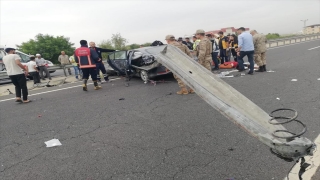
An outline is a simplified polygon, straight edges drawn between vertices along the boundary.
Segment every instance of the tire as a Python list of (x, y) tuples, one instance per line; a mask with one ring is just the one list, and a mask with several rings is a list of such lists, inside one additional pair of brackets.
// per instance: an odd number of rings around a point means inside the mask
[(149, 75), (147, 71), (143, 70), (140, 71), (140, 75), (141, 79), (145, 82), (148, 82), (149, 78)]

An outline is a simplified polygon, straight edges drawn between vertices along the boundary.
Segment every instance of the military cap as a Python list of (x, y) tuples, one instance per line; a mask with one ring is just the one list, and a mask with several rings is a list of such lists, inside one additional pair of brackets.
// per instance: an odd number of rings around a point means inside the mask
[(195, 34), (204, 34), (206, 32), (204, 30), (200, 29), (198, 30), (197, 30)]
[(167, 35), (165, 38), (165, 40), (168, 40), (176, 38), (172, 35)]

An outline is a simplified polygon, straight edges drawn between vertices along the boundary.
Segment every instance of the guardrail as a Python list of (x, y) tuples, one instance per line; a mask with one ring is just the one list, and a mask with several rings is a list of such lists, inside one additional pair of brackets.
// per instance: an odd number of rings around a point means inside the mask
[(311, 34), (307, 35), (297, 36), (287, 38), (283, 38), (271, 40), (269, 40), (267, 44), (267, 48), (282, 46), (286, 45), (291, 44), (302, 42), (308, 41), (316, 39), (320, 39), (320, 34)]
[[(71, 68), (73, 68), (73, 65), (63, 65), (65, 66), (59, 65), (54, 65), (56, 66), (51, 66), (47, 67), (48, 71), (57, 70), (62, 69), (64, 72), (64, 74), (67, 78), (68, 74), (67, 72), (66, 69)], [(10, 80), (9, 76), (8, 76), (6, 71), (0, 71), (0, 82), (3, 81), (10, 81)]]

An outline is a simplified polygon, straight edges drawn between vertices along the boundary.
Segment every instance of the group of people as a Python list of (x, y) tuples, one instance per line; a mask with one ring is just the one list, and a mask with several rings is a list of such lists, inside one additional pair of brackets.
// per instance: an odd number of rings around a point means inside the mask
[[(238, 66), (237, 68), (239, 72), (245, 71), (243, 58), (247, 56), (250, 64), (248, 74), (252, 75), (254, 71), (254, 62), (260, 67), (256, 72), (266, 72), (266, 45), (267, 41), (266, 37), (255, 30), (250, 32), (246, 32), (245, 28), (241, 27), (237, 31), (238, 36), (232, 34), (225, 37), (223, 32), (219, 32), (218, 34), (206, 34), (204, 30), (198, 29), (193, 37), (193, 42), (187, 37), (184, 42), (183, 38), (176, 39), (173, 35), (167, 35), (165, 39), (167, 43), (175, 46), (188, 55), (188, 56), (193, 57), (204, 67), (210, 71), (219, 69), (219, 64), (231, 61), (231, 55), (234, 61), (238, 62)], [(88, 91), (87, 82), (90, 75), (94, 83), (94, 90), (102, 89), (97, 82), (101, 82), (100, 71), (102, 72), (105, 81), (109, 81), (109, 79), (102, 61), (102, 52), (113, 52), (116, 50), (97, 48), (94, 42), (89, 42), (90, 48), (86, 40), (81, 40), (80, 43), (81, 47), (76, 49), (73, 55), (69, 57), (63, 50), (58, 59), (62, 66), (72, 64), (74, 69), (77, 80), (80, 72), (82, 72), (83, 87), (83, 91)], [(28, 93), (25, 76), (29, 74), (33, 76), (34, 83), (40, 83), (40, 80), (39, 71), (42, 78), (44, 80), (43, 72), (46, 72), (47, 76), (51, 80), (50, 74), (46, 67), (46, 61), (38, 54), (30, 57), (30, 61), (27, 66), (23, 66), (20, 61), (20, 56), (16, 55), (14, 48), (6, 48), (7, 55), (3, 59), (8, 74), (15, 86), (16, 94), (16, 102), (21, 102), (26, 103), (31, 102), (28, 98)], [(180, 78), (174, 75), (181, 89), (176, 94), (185, 95), (190, 93), (194, 93), (193, 89), (187, 88), (187, 87)], [(211, 68), (212, 61), (214, 64), (214, 69)], [(69, 74), (71, 75), (71, 71), (68, 67)], [(23, 99), (21, 99), (21, 91), (22, 93)]]
[[(237, 67), (238, 71), (241, 72), (245, 71), (243, 58), (247, 55), (250, 66), (249, 64), (249, 70), (248, 74), (253, 75), (255, 62), (260, 68), (254, 72), (266, 72), (266, 46), (267, 40), (266, 36), (260, 34), (255, 30), (248, 32), (242, 27), (237, 30), (238, 37), (234, 34), (225, 36), (222, 31), (217, 34), (206, 34), (204, 30), (201, 29), (196, 31), (195, 35), (193, 37), (193, 44), (188, 36), (184, 41), (182, 37), (177, 39), (172, 35), (165, 36), (167, 43), (173, 45), (177, 47), (188, 55), (195, 58), (200, 64), (210, 71), (213, 70), (219, 70), (219, 65), (231, 61), (231, 56), (233, 57), (233, 61), (237, 62), (238, 66)], [(178, 84), (181, 89), (176, 94), (184, 94), (184, 95), (195, 92), (192, 89), (188, 90), (185, 84), (181, 80), (180, 78), (174, 75), (174, 76), (178, 82)], [(214, 65), (214, 69), (211, 69), (211, 61)]]
[[(255, 30), (250, 31), (250, 34), (242, 27), (237, 30), (238, 36), (234, 34), (229, 34), (225, 36), (223, 32), (221, 31), (216, 34), (209, 33), (204, 35), (212, 42), (212, 59), (214, 66), (213, 70), (219, 70), (219, 65), (228, 62), (232, 61), (240, 63), (238, 69), (243, 70), (242, 66), (243, 62), (243, 57), (248, 55), (249, 63), (254, 66), (254, 62), (260, 67), (256, 72), (266, 72), (266, 53), (267, 47), (266, 49), (267, 38), (262, 34), (260, 34)], [(201, 40), (194, 35), (193, 38), (193, 43), (191, 42), (189, 37), (187, 37), (183, 40), (182, 36), (178, 38), (177, 41), (187, 46), (189, 50), (194, 51), (194, 56), (198, 45)], [(243, 56), (241, 58), (240, 51), (244, 51), (248, 53), (242, 53)], [(253, 74), (253, 69), (250, 69), (249, 74)], [(239, 48), (239, 42), (240, 41), (241, 45)], [(240, 59), (240, 62), (237, 60)], [(250, 55), (253, 54), (253, 56)]]

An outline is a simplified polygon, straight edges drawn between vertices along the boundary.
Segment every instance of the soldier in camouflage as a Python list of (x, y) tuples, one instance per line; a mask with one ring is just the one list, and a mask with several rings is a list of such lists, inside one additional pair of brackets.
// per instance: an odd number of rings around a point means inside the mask
[(255, 71), (258, 72), (265, 72), (266, 70), (266, 56), (267, 46), (266, 48), (267, 39), (265, 35), (261, 34), (260, 34), (255, 30), (253, 30), (249, 33), (253, 36), (254, 50), (254, 59), (255, 63), (259, 66), (259, 70)]
[[(192, 58), (192, 56), (190, 52), (188, 47), (185, 45), (181, 43), (176, 41), (174, 36), (172, 35), (167, 35), (165, 39), (166, 40), (168, 44), (172, 45), (178, 48), (183, 52), (185, 53)], [(188, 92), (187, 86), (185, 84), (178, 76), (174, 75), (174, 77), (178, 82), (179, 87), (181, 88), (180, 91), (177, 92), (177, 94), (182, 95), (186, 95), (190, 93), (194, 93), (194, 92), (191, 88)]]
[(210, 71), (211, 71), (211, 66), (212, 58), (211, 53), (212, 55), (212, 44), (210, 40), (205, 36), (205, 31), (200, 29), (196, 31), (196, 36), (199, 40), (200, 39), (199, 45), (197, 46), (197, 50), (198, 62), (203, 66)]

